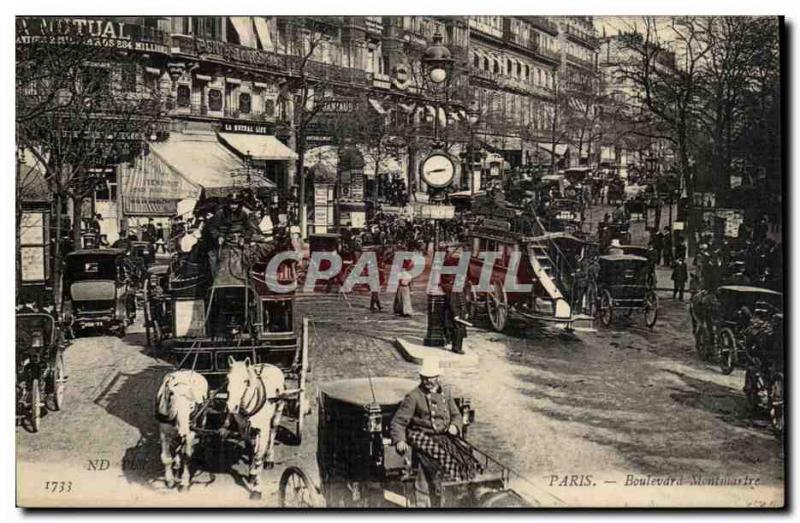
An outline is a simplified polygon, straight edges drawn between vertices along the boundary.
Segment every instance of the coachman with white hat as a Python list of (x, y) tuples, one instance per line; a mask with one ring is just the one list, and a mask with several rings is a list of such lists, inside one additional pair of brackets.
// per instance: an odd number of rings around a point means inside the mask
[(412, 447), (418, 460), (429, 489), (431, 506), (436, 507), (441, 505), (441, 481), (466, 480), (474, 478), (480, 471), (480, 465), (464, 442), (459, 441), (463, 432), (463, 421), (462, 414), (451, 395), (443, 390), (438, 380), (442, 372), (438, 358), (425, 358), (419, 371), (420, 385), (408, 393), (396, 411), (391, 423), (391, 438), (399, 453), (404, 454)]

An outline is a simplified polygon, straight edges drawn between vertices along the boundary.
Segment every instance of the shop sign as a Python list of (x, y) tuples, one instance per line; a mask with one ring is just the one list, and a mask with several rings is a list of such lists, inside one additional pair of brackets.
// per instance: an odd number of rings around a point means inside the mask
[(357, 100), (344, 98), (345, 99), (324, 99), (319, 101), (320, 108), (320, 112), (325, 113), (352, 113), (356, 111), (358, 103)]
[(230, 133), (255, 134), (258, 135), (274, 135), (274, 126), (268, 125), (247, 123), (243, 123), (236, 121), (223, 121), (221, 125), (221, 132)]
[(455, 216), (455, 207), (448, 205), (437, 205), (423, 204), (419, 206), (417, 214), (421, 219), (429, 219), (438, 220), (453, 219)]
[(264, 51), (219, 41), (199, 38), (194, 38), (196, 54), (214, 55), (221, 57), (224, 61), (256, 66), (262, 67), (285, 68), (284, 56)]
[(121, 22), (99, 19), (63, 17), (19, 17), (16, 24), (16, 43), (28, 44), (38, 42), (63, 43), (80, 43), (91, 46), (169, 54), (170, 50), (168, 46), (150, 41), (140, 41), (138, 34), (141, 26)]

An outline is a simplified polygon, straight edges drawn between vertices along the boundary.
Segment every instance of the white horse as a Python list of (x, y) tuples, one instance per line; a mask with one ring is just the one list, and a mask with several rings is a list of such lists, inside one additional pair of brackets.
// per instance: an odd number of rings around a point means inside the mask
[(203, 376), (190, 370), (179, 370), (167, 374), (163, 379), (156, 396), (156, 417), (160, 424), (161, 460), (165, 468), (165, 479), (168, 487), (172, 488), (175, 483), (175, 471), (179, 474), (180, 488), (188, 488), (190, 484), (189, 463), (193, 454), (197, 435), (191, 430), (191, 417), (194, 412), (208, 397), (208, 382)]
[(271, 466), (274, 462), (274, 441), (276, 430), (280, 422), (284, 404), (280, 396), (285, 390), (284, 375), (278, 367), (268, 364), (251, 364), (249, 357), (242, 361), (236, 361), (229, 356), (229, 368), (227, 376), (227, 410), (235, 421), (242, 438), (249, 443), (252, 450), (249, 473), (252, 497), (261, 498), (262, 490), (261, 476), (265, 462)]

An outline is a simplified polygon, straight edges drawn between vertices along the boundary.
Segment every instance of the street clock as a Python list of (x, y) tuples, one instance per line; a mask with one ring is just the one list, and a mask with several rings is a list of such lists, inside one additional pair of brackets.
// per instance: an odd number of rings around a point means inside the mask
[(427, 185), (435, 189), (439, 189), (449, 186), (453, 181), (455, 173), (455, 164), (449, 155), (442, 151), (434, 151), (423, 160), (420, 166), (420, 173), (423, 180)]

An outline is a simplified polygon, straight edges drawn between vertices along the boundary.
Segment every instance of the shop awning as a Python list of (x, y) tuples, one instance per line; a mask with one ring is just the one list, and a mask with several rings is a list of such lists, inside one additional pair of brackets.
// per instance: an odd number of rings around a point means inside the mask
[[(246, 164), (217, 140), (216, 134), (182, 134), (174, 133), (167, 142), (150, 144), (151, 155), (158, 163), (162, 164), (198, 189), (204, 189), (207, 196), (222, 196), (235, 189), (247, 188), (270, 187), (275, 186), (270, 181), (257, 175), (257, 170), (248, 168)], [(179, 194), (176, 199), (195, 196), (191, 194)]]
[(238, 33), (240, 44), (246, 47), (255, 48), (257, 47), (256, 42), (256, 35), (254, 30), (253, 23), (250, 17), (229, 17), (229, 18), (237, 33)]
[(253, 19), (257, 35), (260, 41), (262, 49), (269, 50), (274, 50), (275, 48), (271, 38), (269, 23), (264, 17), (256, 16)]
[(273, 136), (267, 135), (227, 133), (218, 133), (221, 140), (244, 156), (249, 155), (255, 160), (293, 160), (297, 158), (297, 154)]

